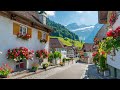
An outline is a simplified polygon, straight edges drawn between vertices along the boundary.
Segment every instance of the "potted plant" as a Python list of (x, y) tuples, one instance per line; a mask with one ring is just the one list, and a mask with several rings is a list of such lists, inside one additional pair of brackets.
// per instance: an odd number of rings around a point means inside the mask
[(49, 66), (48, 63), (44, 63), (42, 64), (43, 68), (43, 69), (47, 70), (45, 69)]
[(56, 51), (52, 54), (55, 56), (53, 56), (55, 60), (55, 64), (57, 64), (57, 58), (61, 59), (61, 55), (62, 56), (60, 52)]
[(33, 59), (34, 51), (33, 50), (29, 50), (29, 49), (25, 47), (21, 47), (19, 48), (9, 49), (7, 53), (7, 59), (8, 59), (16, 61), (25, 60), (31, 59), (32, 60)]
[(37, 50), (35, 54), (35, 55), (39, 60), (43, 59), (42, 60), (48, 57), (48, 53), (47, 50), (43, 49), (45, 50)]
[(36, 72), (38, 70), (39, 64), (38, 63), (34, 63), (33, 62), (31, 71)]
[(8, 64), (3, 64), (0, 68), (0, 77), (3, 78), (7, 78), (10, 73), (14, 71), (13, 70)]

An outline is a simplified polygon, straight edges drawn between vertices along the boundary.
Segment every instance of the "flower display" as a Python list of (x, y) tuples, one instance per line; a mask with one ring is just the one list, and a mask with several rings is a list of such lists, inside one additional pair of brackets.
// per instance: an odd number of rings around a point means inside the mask
[(106, 34), (107, 37), (111, 37), (116, 38), (120, 36), (120, 26), (115, 29), (117, 30), (109, 30)]
[(113, 30), (109, 30), (106, 34), (107, 37), (113, 37), (115, 33)]
[(92, 56), (95, 57), (98, 53), (99, 52), (93, 52)]
[(22, 35), (20, 32), (19, 34), (18, 32), (17, 37), (23, 39), (23, 40), (27, 40), (32, 36), (28, 34)]
[(29, 48), (23, 47), (19, 47), (21, 48), (9, 49), (7, 53), (8, 59), (11, 59), (17, 61), (25, 59), (28, 60), (29, 59), (33, 59), (34, 51), (32, 50), (27, 49)]
[(37, 58), (40, 58), (38, 59), (43, 58), (47, 58), (48, 57), (48, 53), (47, 50), (43, 49), (45, 50), (37, 50), (35, 54)]
[(0, 68), (0, 75), (2, 75), (6, 76), (12, 72), (13, 72), (13, 69), (7, 64), (3, 64)]
[(32, 65), (32, 69), (33, 71), (37, 71), (39, 66), (39, 64), (34, 62)]

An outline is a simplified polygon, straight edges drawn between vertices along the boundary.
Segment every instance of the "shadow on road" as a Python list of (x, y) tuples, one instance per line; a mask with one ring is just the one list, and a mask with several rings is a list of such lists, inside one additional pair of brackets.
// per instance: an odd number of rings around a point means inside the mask
[(88, 64), (88, 68), (85, 72), (84, 78), (82, 79), (101, 79), (98, 73), (95, 65), (94, 64), (90, 64), (89, 66)]

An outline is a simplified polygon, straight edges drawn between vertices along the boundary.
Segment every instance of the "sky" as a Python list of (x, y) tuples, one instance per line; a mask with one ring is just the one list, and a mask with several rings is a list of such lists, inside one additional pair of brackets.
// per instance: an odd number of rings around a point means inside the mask
[(98, 23), (98, 11), (44, 11), (48, 14), (48, 18), (51, 20), (57, 22), (55, 23), (59, 23), (63, 25), (67, 25), (71, 23), (77, 23), (79, 25), (83, 24), (88, 25), (94, 25)]

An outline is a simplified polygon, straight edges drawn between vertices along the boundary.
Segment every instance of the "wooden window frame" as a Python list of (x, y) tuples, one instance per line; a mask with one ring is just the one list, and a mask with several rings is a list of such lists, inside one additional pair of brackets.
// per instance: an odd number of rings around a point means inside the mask
[[(20, 32), (22, 35), (26, 35), (28, 31), (28, 30), (27, 26), (21, 25), (20, 26), (19, 34)], [(24, 28), (23, 30), (24, 27), (26, 32), (25, 34), (23, 33), (24, 31), (23, 32)], [(21, 29), (22, 27), (22, 32), (20, 31)]]
[(42, 39), (46, 39), (46, 32), (42, 32)]

